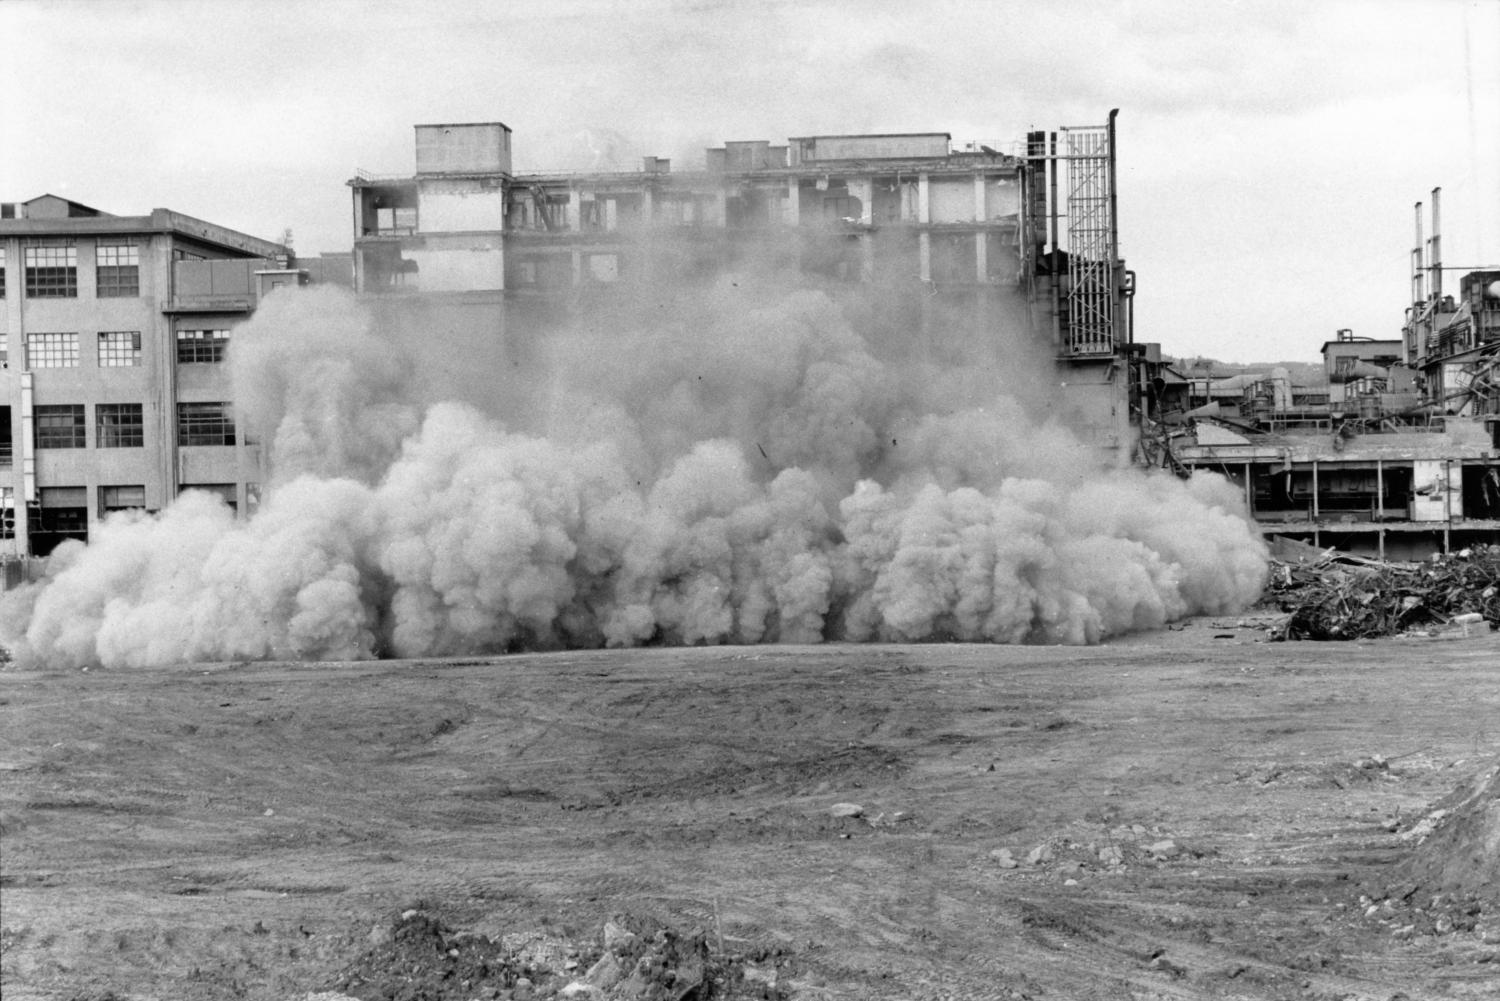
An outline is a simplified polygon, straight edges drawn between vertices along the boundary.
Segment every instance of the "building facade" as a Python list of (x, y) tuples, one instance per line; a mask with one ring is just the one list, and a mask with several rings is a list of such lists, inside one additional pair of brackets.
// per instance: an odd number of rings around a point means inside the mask
[(86, 540), (103, 516), (126, 509), (158, 510), (185, 489), (215, 492), (241, 513), (255, 508), (262, 476), (261, 449), (238, 428), (223, 363), (232, 332), (273, 289), (309, 281), (309, 271), (292, 263), (287, 247), (161, 208), (143, 216), (115, 216), (53, 195), (0, 207), (0, 352), (6, 397), (0, 411), (0, 555), (44, 556), (66, 538)]

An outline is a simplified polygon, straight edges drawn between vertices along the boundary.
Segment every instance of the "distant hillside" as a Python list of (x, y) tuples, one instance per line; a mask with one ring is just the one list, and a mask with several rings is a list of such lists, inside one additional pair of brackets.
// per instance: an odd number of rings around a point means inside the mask
[(1287, 361), (1244, 364), (1222, 362), (1204, 357), (1186, 357), (1169, 360), (1169, 364), (1176, 371), (1185, 376), (1223, 378), (1248, 373), (1268, 373), (1275, 368), (1286, 368), (1290, 374), (1293, 385), (1308, 387), (1319, 387), (1327, 384), (1326, 373), (1322, 362), (1297, 362)]

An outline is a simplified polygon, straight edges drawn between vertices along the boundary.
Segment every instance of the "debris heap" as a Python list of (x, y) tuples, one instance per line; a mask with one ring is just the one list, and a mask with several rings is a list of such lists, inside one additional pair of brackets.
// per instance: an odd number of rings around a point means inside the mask
[(1500, 546), (1480, 545), (1416, 564), (1385, 562), (1329, 551), (1293, 554), (1281, 546), (1274, 550), (1267, 595), (1289, 617), (1272, 638), (1284, 640), (1343, 640), (1372, 638), (1440, 629), (1487, 631), (1500, 623)]
[(710, 935), (699, 929), (685, 934), (647, 916), (617, 913), (604, 923), (601, 934), (580, 941), (548, 932), (516, 932), (495, 938), (472, 932), (456, 932), (423, 908), (412, 908), (370, 930), (369, 947), (334, 978), (327, 990), (306, 996), (305, 1001), (550, 1001), (782, 1001), (787, 993), (777, 982), (788, 976), (788, 957), (779, 949), (760, 948), (729, 952), (711, 946)]

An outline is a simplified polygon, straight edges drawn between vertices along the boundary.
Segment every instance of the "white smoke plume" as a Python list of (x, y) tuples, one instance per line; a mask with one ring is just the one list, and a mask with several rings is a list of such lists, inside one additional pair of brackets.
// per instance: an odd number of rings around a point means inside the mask
[(209, 494), (187, 494), (158, 515), (111, 517), (83, 544), (60, 546), (43, 581), (0, 598), (0, 638), (21, 665), (125, 667), (200, 660), (402, 657), (602, 645), (917, 640), (1090, 643), (1199, 612), (1231, 612), (1252, 603), (1263, 585), (1266, 552), (1236, 490), (1219, 476), (1177, 477), (1109, 467), (1057, 422), (1032, 420), (1019, 402), (1029, 377), (1001, 381), (1015, 343), (973, 351), (973, 337), (917, 346), (850, 321), (859, 309), (816, 289), (737, 288), (727, 283), (682, 294), (649, 286), (568, 318), (531, 345), (500, 346), (517, 358), (450, 381), (427, 352), (421, 312), (379, 317), (342, 291), (316, 288), (273, 297), (236, 333), (230, 361), (240, 419), (271, 451), (272, 478), (261, 509), (241, 521)]

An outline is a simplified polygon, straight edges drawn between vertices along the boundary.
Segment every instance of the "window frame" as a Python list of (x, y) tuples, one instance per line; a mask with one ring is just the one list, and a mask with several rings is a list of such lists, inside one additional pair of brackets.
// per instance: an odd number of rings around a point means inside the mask
[(78, 294), (77, 268), (77, 246), (71, 243), (65, 244), (48, 244), (27, 246), (23, 248), (23, 261), (25, 294), (26, 298), (76, 298)]
[(86, 405), (82, 404), (38, 404), (33, 407), (34, 433), (34, 444), (37, 449), (84, 449), (88, 447), (87, 434)]
[[(141, 403), (97, 403), (95, 407), (95, 436), (97, 448), (144, 448), (144, 409)], [(107, 424), (106, 418), (114, 418)]]
[[(97, 365), (101, 368), (126, 367), (139, 367), (141, 363), (141, 331), (99, 331), (97, 337)], [(123, 354), (114, 341), (127, 335), (131, 338), (131, 345)]]
[(78, 332), (59, 332), (34, 331), (26, 333), (26, 369), (78, 368), (80, 364)]
[(177, 444), (181, 447), (231, 447), (237, 444), (236, 432), (232, 403), (214, 400), (213, 402), (178, 402), (176, 418)]
[(140, 297), (139, 248), (133, 241), (98, 242), (95, 247), (96, 267), (96, 298)]
[[(225, 359), (230, 339), (230, 328), (210, 329), (198, 329), (180, 329), (176, 331), (176, 364), (221, 364)], [(187, 357), (183, 357), (186, 350)]]
[[(99, 485), (98, 510), (101, 517), (115, 512), (134, 510), (146, 510), (145, 484), (125, 484), (121, 485)], [(118, 491), (139, 491), (139, 503), (120, 503)], [(116, 492), (112, 498), (111, 492)]]

